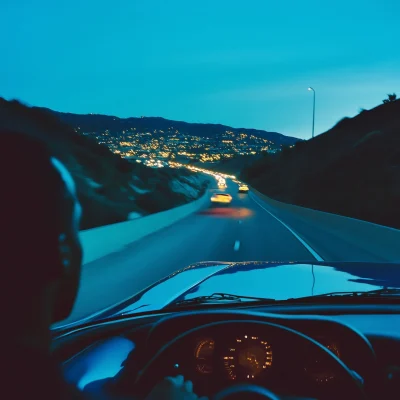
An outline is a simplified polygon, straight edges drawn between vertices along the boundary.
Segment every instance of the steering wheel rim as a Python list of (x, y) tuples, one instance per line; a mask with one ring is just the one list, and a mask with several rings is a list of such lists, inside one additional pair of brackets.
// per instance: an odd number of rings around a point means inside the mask
[(280, 397), (268, 389), (259, 385), (243, 383), (228, 387), (224, 389), (219, 392), (214, 396), (213, 400), (228, 400), (233, 397), (233, 400), (243, 394), (243, 399), (249, 400), (253, 399), (274, 400), (280, 400)]
[[(310, 345), (317, 349), (330, 359), (335, 367), (337, 367), (343, 377), (348, 381), (349, 385), (345, 385), (346, 388), (350, 387), (354, 393), (352, 398), (363, 400), (367, 398), (362, 385), (349, 368), (334, 354), (314, 339), (300, 332), (288, 327), (271, 322), (255, 320), (229, 320), (225, 321), (219, 321), (201, 325), (184, 332), (167, 343), (158, 351), (138, 374), (133, 384), (136, 389), (140, 389), (141, 395), (147, 394), (156, 382), (149, 383), (149, 376), (156, 375), (151, 373), (157, 371), (157, 365), (171, 348), (189, 336), (197, 333), (202, 330), (230, 324), (236, 324), (240, 325), (245, 323), (247, 326), (252, 325), (266, 327), (273, 330), (283, 332), (287, 335), (292, 336), (296, 339), (305, 342), (305, 344)], [(270, 393), (270, 395), (276, 397), (265, 397), (266, 400), (280, 398), (268, 389), (265, 394)], [(255, 385), (248, 385), (250, 386), (264, 388), (263, 386)], [(237, 387), (241, 385), (235, 385), (231, 387)], [(348, 395), (348, 393), (343, 393), (343, 395)]]

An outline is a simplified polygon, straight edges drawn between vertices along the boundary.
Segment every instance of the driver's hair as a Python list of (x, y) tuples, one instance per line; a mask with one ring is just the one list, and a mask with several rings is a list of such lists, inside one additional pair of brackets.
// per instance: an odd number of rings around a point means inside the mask
[(3, 287), (10, 285), (9, 289), (12, 290), (14, 284), (24, 286), (23, 282), (33, 284), (45, 283), (56, 278), (61, 270), (61, 261), (59, 249), (59, 236), (64, 232), (71, 217), (73, 204), (71, 197), (59, 172), (52, 164), (52, 155), (45, 142), (25, 134), (8, 131), (0, 131), (0, 138), (2, 149), (0, 160), (0, 183), (2, 187), (0, 213), (0, 247), (0, 260), (3, 272)]

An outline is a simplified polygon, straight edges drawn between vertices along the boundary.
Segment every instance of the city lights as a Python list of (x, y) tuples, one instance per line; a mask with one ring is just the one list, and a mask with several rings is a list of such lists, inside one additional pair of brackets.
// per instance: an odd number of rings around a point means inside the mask
[(251, 134), (229, 131), (217, 134), (213, 137), (203, 137), (179, 132), (176, 128), (170, 127), (167, 131), (154, 129), (150, 133), (148, 128), (142, 132), (137, 128), (125, 127), (118, 133), (107, 130), (100, 132), (81, 132), (86, 136), (94, 137), (100, 143), (109, 147), (112, 152), (126, 158), (138, 160), (146, 165), (156, 168), (166, 167), (172, 160), (184, 163), (191, 162), (213, 164), (238, 156), (259, 154), (263, 152), (277, 152), (276, 144), (267, 139)]

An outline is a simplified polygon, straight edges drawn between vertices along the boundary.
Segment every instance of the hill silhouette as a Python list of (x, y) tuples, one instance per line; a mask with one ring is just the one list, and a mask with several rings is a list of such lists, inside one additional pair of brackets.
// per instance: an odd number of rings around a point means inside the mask
[(267, 155), (253, 163), (242, 171), (242, 178), (246, 180), (258, 190), (277, 200), (364, 220), (400, 229), (400, 99), (383, 104), (370, 110), (364, 110), (358, 115), (352, 118), (344, 118), (331, 129), (313, 139), (296, 143), (294, 147), (286, 147), (278, 155)]
[(161, 130), (166, 131), (172, 127), (182, 133), (203, 137), (213, 137), (224, 132), (229, 131), (237, 133), (245, 133), (271, 140), (278, 147), (281, 145), (291, 145), (300, 139), (281, 134), (276, 132), (270, 132), (262, 130), (243, 128), (234, 128), (229, 126), (218, 124), (196, 123), (192, 123), (170, 120), (159, 117), (141, 117), (121, 118), (113, 116), (94, 114), (80, 114), (64, 113), (48, 110), (56, 115), (63, 121), (74, 127), (80, 127), (81, 131), (86, 132), (101, 132), (107, 129), (112, 133), (117, 133), (131, 128), (135, 128), (139, 131), (148, 131)]
[(110, 151), (107, 146), (99, 144), (96, 140), (78, 133), (66, 123), (61, 121), (56, 114), (45, 109), (34, 107), (28, 107), (16, 100), (10, 101), (0, 98), (0, 130), (9, 130), (23, 132), (45, 141), (55, 156), (64, 162), (74, 177), (77, 186), (78, 196), (82, 204), (83, 214), (81, 229), (87, 229), (108, 224), (124, 221), (134, 216), (138, 216), (164, 210), (185, 203), (198, 197), (205, 189), (205, 182), (200, 176), (185, 170), (175, 170), (167, 168), (155, 169), (136, 163), (131, 162)]

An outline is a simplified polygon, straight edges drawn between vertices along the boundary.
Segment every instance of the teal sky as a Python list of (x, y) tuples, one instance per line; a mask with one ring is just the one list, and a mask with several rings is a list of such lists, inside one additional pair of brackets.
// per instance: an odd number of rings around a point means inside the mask
[(322, 133), (343, 117), (356, 115), (360, 108), (370, 108), (380, 103), (387, 93), (395, 92), (400, 96), (400, 32), (399, 28), (400, 2), (396, 0), (361, 1), (339, 0), (330, 3), (319, 0), (287, 1), (251, 0), (242, 1), (210, 0), (116, 0), (112, 1), (92, 0), (1, 0), (0, 5), (0, 80), (0, 95), (8, 99), (16, 98), (28, 104), (48, 107), (64, 112), (113, 114), (122, 117), (146, 115), (195, 122), (223, 123), (231, 126), (264, 129), (307, 139), (311, 135), (312, 95), (306, 88), (311, 85), (315, 88), (317, 97), (316, 120), (316, 133)]

